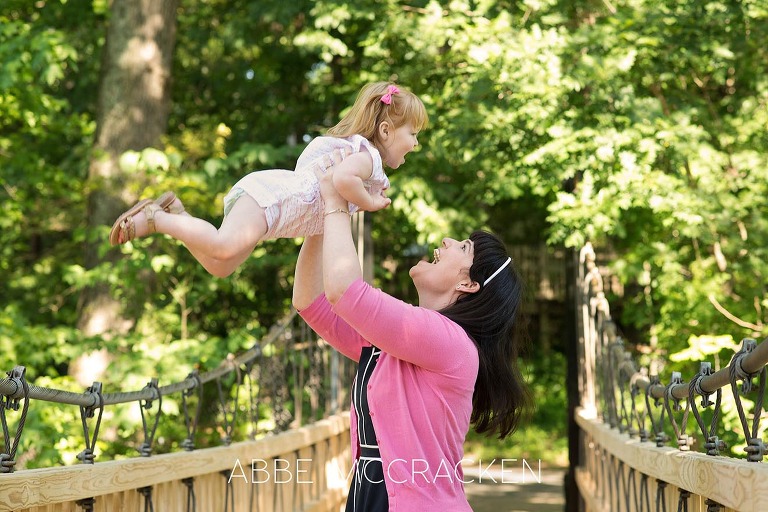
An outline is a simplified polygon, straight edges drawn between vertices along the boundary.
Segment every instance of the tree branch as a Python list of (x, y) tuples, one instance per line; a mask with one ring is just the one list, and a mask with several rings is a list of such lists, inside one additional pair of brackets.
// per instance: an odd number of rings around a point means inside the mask
[(708, 297), (709, 300), (716, 309), (728, 319), (742, 327), (752, 329), (750, 330), (761, 332), (763, 329), (762, 321), (760, 324), (755, 324), (742, 320), (731, 313), (722, 306), (716, 299), (713, 294), (709, 294)]

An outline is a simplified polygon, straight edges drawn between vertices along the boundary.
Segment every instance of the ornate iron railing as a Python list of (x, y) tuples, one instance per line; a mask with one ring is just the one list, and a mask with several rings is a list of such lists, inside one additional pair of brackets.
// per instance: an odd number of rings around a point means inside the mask
[[(680, 372), (672, 372), (665, 384), (661, 376), (639, 368), (633, 356), (626, 348), (611, 314), (604, 290), (603, 274), (597, 265), (593, 248), (588, 244), (580, 253), (576, 299), (578, 342), (578, 384), (581, 395), (581, 406), (576, 412), (576, 422), (580, 430), (580, 465), (576, 472), (581, 510), (630, 511), (702, 510), (713, 511), (739, 510), (756, 512), (765, 510), (768, 499), (768, 466), (761, 463), (767, 449), (760, 427), (766, 384), (766, 364), (768, 360), (768, 343), (745, 338), (727, 367), (715, 372), (709, 362), (702, 362), (698, 373), (686, 382)], [(746, 459), (725, 456), (721, 424), (723, 387), (730, 389), (739, 419)], [(691, 415), (695, 420), (696, 432), (688, 428)], [(752, 397), (751, 407), (742, 400), (744, 396)]]
[[(82, 394), (36, 386), (28, 381), (23, 365), (8, 372), (8, 378), (0, 380), (0, 413), (4, 442), (0, 456), (0, 511), (72, 511), (74, 502), (83, 510), (116, 510), (114, 503), (140, 503), (144, 511), (154, 510), (155, 503), (187, 503), (186, 511), (201, 510), (236, 510), (326, 510), (339, 504), (346, 486), (338, 478), (343, 477), (348, 451), (348, 421), (342, 411), (347, 409), (347, 389), (355, 366), (329, 347), (293, 312), (251, 349), (237, 357), (231, 357), (214, 370), (200, 374), (193, 370), (185, 380), (162, 386), (155, 377), (141, 390), (107, 393), (97, 381)], [(19, 442), (23, 435), (30, 402), (58, 402), (79, 407), (84, 447), (78, 456), (81, 465), (14, 472)], [(95, 448), (102, 425), (103, 411), (112, 405), (135, 402), (141, 411), (144, 440), (136, 449), (141, 457), (124, 461), (99, 462)], [(152, 454), (163, 397), (176, 395), (180, 398), (187, 437), (179, 442), (183, 452), (157, 455)], [(196, 450), (197, 429), (202, 411), (219, 409), (221, 446)], [(205, 403), (203, 388), (215, 385), (217, 408)], [(235, 426), (245, 426), (247, 440), (234, 441)], [(236, 493), (235, 484), (249, 483), (247, 492)], [(269, 474), (272, 479), (253, 483), (253, 476)], [(268, 409), (271, 422), (258, 416)], [(276, 478), (290, 474), (291, 480), (278, 482)]]

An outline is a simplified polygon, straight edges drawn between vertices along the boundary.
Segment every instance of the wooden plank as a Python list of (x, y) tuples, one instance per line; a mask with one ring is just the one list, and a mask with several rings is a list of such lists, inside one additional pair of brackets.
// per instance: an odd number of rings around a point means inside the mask
[(591, 435), (594, 442), (598, 443), (613, 455), (638, 471), (695, 494), (709, 498), (724, 506), (745, 512), (760, 512), (765, 510), (765, 505), (768, 501), (768, 465), (761, 463), (751, 463), (744, 460), (719, 456), (715, 457), (695, 452), (683, 452), (671, 447), (660, 448), (649, 442), (642, 443), (637, 439), (630, 439), (627, 434), (622, 434), (606, 425), (595, 420), (593, 416), (579, 409), (576, 414), (576, 420), (580, 428)]
[(349, 413), (343, 413), (301, 428), (253, 441), (234, 443), (228, 446), (201, 449), (189, 452), (181, 452), (93, 464), (21, 471), (0, 477), (0, 510), (15, 510), (117, 493), (130, 490), (135, 493), (135, 489), (236, 468), (238, 462), (247, 476), (251, 478), (250, 467), (252, 460), (269, 460), (346, 433), (349, 428)]
[(575, 475), (576, 482), (581, 496), (585, 503), (587, 512), (610, 512), (608, 506), (603, 504), (601, 500), (597, 499), (596, 494), (596, 487), (589, 474), (586, 470), (577, 468)]
[(304, 507), (303, 512), (319, 512), (338, 511), (343, 510), (346, 500), (346, 493), (340, 489), (329, 489), (321, 499), (309, 502)]

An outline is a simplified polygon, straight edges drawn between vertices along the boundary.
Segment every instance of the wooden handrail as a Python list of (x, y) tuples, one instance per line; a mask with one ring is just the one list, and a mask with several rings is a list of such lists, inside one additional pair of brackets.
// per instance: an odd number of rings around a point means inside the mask
[[(234, 443), (224, 446), (121, 460), (53, 468), (26, 470), (0, 476), (0, 509), (17, 511), (29, 508), (73, 502), (82, 498), (103, 496), (184, 479), (234, 469), (237, 460), (246, 471), (252, 460), (269, 460), (284, 454), (290, 454), (332, 438), (347, 434), (349, 427), (349, 413), (342, 413), (309, 425), (253, 441)], [(344, 444), (340, 447), (346, 460), (349, 446), (345, 438)], [(315, 461), (324, 465), (327, 461)]]
[[(754, 350), (745, 355), (741, 362), (743, 370), (749, 374), (758, 373), (768, 362), (768, 337), (755, 346)], [(708, 394), (713, 393), (719, 389), (730, 385), (730, 365), (729, 365), (712, 374), (702, 377), (700, 383), (702, 391)], [(653, 398), (663, 399), (666, 393), (666, 387), (661, 385), (651, 383), (647, 375), (640, 372), (633, 372), (629, 381), (643, 390), (650, 388), (649, 393)], [(670, 389), (671, 396), (680, 400), (688, 398), (689, 394), (689, 387), (688, 383), (672, 385)], [(628, 367), (627, 363), (621, 363), (620, 368), (624, 369)]]
[(672, 447), (661, 447), (629, 437), (596, 420), (592, 411), (580, 409), (575, 413), (578, 426), (593, 439), (599, 440), (600, 446), (618, 459), (640, 472), (694, 494), (710, 498), (722, 505), (744, 512), (763, 512), (768, 501), (768, 465), (750, 463), (745, 460), (726, 457), (712, 457), (702, 453), (680, 451)]
[[(587, 246), (581, 251), (576, 286), (575, 303), (579, 328), (577, 352), (580, 359), (579, 380), (582, 407), (577, 409), (574, 419), (580, 431), (578, 468), (573, 472), (582, 497), (591, 492), (588, 510), (650, 510), (653, 502), (687, 504), (690, 498), (700, 505), (705, 502), (709, 510), (733, 509), (751, 512), (761, 511), (768, 500), (768, 465), (761, 463), (767, 450), (757, 421), (763, 412), (761, 406), (766, 390), (765, 373), (768, 362), (768, 338), (759, 343), (747, 337), (728, 365), (714, 373), (707, 362), (702, 363), (700, 371), (686, 382), (678, 372), (673, 372), (667, 386), (661, 384), (657, 376), (637, 369), (633, 356), (626, 350), (618, 327), (613, 321), (605, 293), (602, 275), (591, 247)], [(719, 392), (722, 387), (733, 388), (747, 459), (719, 455), (723, 448), (722, 425), (718, 424), (722, 396)], [(743, 393), (758, 392), (750, 423), (737, 386), (739, 381), (749, 381), (759, 375), (760, 385), (743, 387)], [(718, 392), (718, 398), (701, 406), (715, 405), (712, 424), (705, 423), (693, 398), (699, 395), (710, 395)], [(698, 425), (695, 434), (687, 435), (686, 430), (689, 410), (693, 412)], [(678, 416), (675, 412), (681, 400), (690, 401)], [(691, 451), (697, 440), (706, 453)], [(663, 400), (655, 412), (650, 399)], [(666, 433), (670, 428), (675, 431), (672, 439)], [(645, 399), (635, 400), (637, 394), (645, 394)]]

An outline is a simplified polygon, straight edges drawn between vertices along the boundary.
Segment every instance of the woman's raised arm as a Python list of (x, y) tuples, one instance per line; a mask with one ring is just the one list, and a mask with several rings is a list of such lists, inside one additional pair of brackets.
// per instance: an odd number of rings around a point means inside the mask
[(323, 235), (317, 235), (305, 238), (300, 250), (295, 271), (292, 301), (294, 307), (300, 311), (308, 307), (324, 291), (323, 286), (322, 255)]
[(322, 266), (324, 291), (329, 302), (334, 304), (340, 299), (351, 283), (361, 278), (362, 274), (351, 231), (350, 217), (347, 210), (348, 206), (347, 202), (334, 187), (331, 173), (319, 175), (321, 194), (325, 205), (324, 218), (324, 238), (322, 246)]

